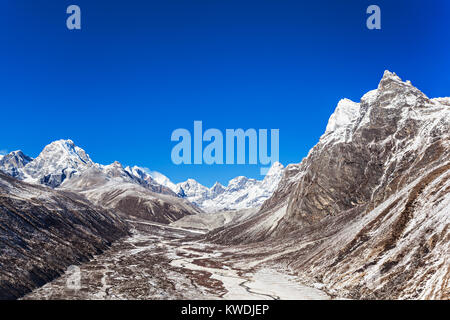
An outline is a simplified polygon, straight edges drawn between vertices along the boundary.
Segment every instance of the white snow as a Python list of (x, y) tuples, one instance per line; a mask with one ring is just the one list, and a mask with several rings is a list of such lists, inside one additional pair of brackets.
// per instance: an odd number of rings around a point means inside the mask
[(168, 177), (157, 171), (150, 171), (150, 169), (147, 173), (158, 183), (169, 188), (170, 189), (175, 192), (177, 192), (177, 187)]
[(229, 181), (228, 185), (225, 187), (217, 183), (213, 187), (209, 188), (202, 185), (193, 179), (189, 179), (185, 182), (177, 184), (179, 194), (183, 195), (186, 199), (195, 204), (207, 212), (218, 212), (224, 210), (238, 210), (259, 207), (266, 200), (270, 197), (275, 190), (283, 174), (284, 168), (281, 163), (275, 162), (272, 166), (263, 180), (252, 179), (242, 176), (237, 177)]
[(357, 119), (359, 115), (359, 103), (356, 103), (348, 99), (343, 99), (339, 101), (339, 102), (334, 112), (330, 117), (325, 132), (336, 132), (343, 129)]
[(84, 150), (76, 146), (75, 145), (72, 140), (59, 140), (53, 142), (45, 147), (38, 157), (26, 165), (23, 171), (26, 176), (25, 181), (28, 182), (35, 183), (39, 182), (41, 178), (51, 175), (60, 175), (64, 174), (68, 177), (75, 175), (84, 170), (94, 165), (88, 154), (86, 154)]
[(347, 142), (351, 140), (351, 131), (360, 115), (360, 104), (352, 101), (348, 99), (343, 99), (339, 101), (339, 102), (334, 112), (330, 117), (325, 132), (320, 139), (322, 143), (326, 144), (332, 142), (336, 143), (339, 142)]

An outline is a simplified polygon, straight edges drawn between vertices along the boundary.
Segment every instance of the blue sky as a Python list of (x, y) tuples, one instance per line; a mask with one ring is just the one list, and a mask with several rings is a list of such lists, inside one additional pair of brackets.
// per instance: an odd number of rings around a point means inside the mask
[[(217, 180), (225, 184), (238, 174), (259, 178), (259, 165), (173, 165), (169, 154), (175, 143), (170, 141), (171, 132), (178, 127), (193, 130), (193, 120), (202, 120), (204, 128), (257, 128), (280, 128), (280, 161), (284, 164), (300, 162), (324, 131), (328, 118), (341, 98), (346, 97), (356, 101), (366, 92), (376, 87), (385, 68), (395, 72), (402, 78), (410, 80), (430, 97), (450, 96), (450, 1), (266, 1), (224, 0), (104, 1), (98, 0), (44, 1), (3, 0), (0, 12), (0, 92), (1, 120), (0, 151), (21, 149), (30, 156), (36, 156), (46, 144), (56, 139), (69, 138), (88, 152), (94, 161), (105, 164), (118, 160), (125, 165), (138, 165), (162, 172), (177, 183), (191, 177), (209, 186)], [(82, 31), (69, 31), (66, 27), (66, 7), (71, 4), (80, 5), (82, 13)], [(366, 9), (372, 3), (381, 7), (382, 30), (366, 29)]]

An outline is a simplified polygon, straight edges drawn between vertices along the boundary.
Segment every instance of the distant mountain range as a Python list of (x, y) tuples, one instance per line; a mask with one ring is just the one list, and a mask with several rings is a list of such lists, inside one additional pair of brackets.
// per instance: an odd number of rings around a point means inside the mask
[(118, 162), (108, 165), (101, 165), (93, 162), (85, 151), (74, 144), (73, 140), (58, 140), (47, 145), (35, 160), (20, 151), (14, 151), (0, 158), (0, 171), (25, 182), (45, 185), (49, 187), (80, 192), (96, 202), (102, 197), (107, 188), (116, 189), (120, 187), (135, 189), (140, 186), (154, 193), (162, 194), (185, 199), (189, 201), (200, 209), (209, 212), (253, 208), (259, 206), (271, 196), (281, 178), (284, 167), (279, 163), (274, 163), (266, 176), (263, 180), (250, 179), (242, 176), (232, 179), (226, 187), (217, 182), (212, 188), (205, 187), (193, 179), (189, 179), (185, 182), (176, 184), (164, 175), (158, 172), (139, 167), (124, 167)]
[(178, 194), (201, 208), (207, 212), (213, 212), (227, 210), (236, 210), (254, 208), (259, 207), (266, 200), (270, 197), (276, 188), (282, 176), (284, 168), (279, 162), (275, 162), (263, 180), (250, 179), (244, 176), (240, 176), (230, 180), (226, 187), (217, 182), (210, 188), (205, 187), (193, 179), (189, 179), (185, 182), (177, 184), (173, 190)]

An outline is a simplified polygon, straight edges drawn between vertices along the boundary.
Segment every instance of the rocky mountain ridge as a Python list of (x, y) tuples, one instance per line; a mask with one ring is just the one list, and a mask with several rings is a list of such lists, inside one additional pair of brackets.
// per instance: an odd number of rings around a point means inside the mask
[(343, 99), (338, 105), (318, 143), (301, 163), (287, 167), (277, 189), (263, 205), (261, 210), (244, 221), (214, 231), (207, 235), (208, 240), (224, 244), (262, 243), (260, 255), (273, 255), (273, 260), (304, 276), (306, 282), (318, 282), (330, 292), (341, 292), (352, 298), (397, 298), (448, 299), (450, 236), (450, 106), (448, 98), (430, 99), (408, 81), (404, 82), (395, 74), (386, 70), (377, 88), (364, 95), (359, 103)]

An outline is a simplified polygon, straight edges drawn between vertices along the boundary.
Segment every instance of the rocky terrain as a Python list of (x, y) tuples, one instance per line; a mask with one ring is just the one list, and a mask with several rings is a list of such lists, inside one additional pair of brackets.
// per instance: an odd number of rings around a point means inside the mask
[[(137, 167), (123, 167), (118, 161), (106, 166), (93, 162), (87, 153), (69, 140), (58, 140), (46, 146), (36, 158), (29, 157), (21, 151), (15, 151), (0, 157), (0, 210), (2, 210), (0, 235), (2, 256), (0, 260), (1, 269), (0, 288), (0, 299), (16, 298), (60, 276), (69, 266), (82, 264), (100, 254), (120, 238), (128, 235), (128, 224), (137, 221), (146, 221), (166, 224), (173, 223), (181, 218), (191, 216), (201, 217), (205, 214), (198, 206), (171, 190), (180, 190), (163, 175)], [(236, 198), (244, 199), (246, 194), (252, 194), (247, 203), (259, 204), (268, 197), (270, 190), (275, 188), (273, 182), (280, 178), (281, 165), (277, 164), (263, 182), (242, 177), (233, 180), (243, 182), (235, 184), (231, 182), (229, 188), (223, 190), (230, 200), (236, 202)], [(213, 220), (220, 221), (220, 213), (207, 223), (209, 229)], [(227, 223), (228, 219), (224, 219), (216, 225), (221, 226)], [(226, 203), (222, 201), (220, 205), (227, 207)]]
[(245, 299), (249, 300), (308, 299), (330, 299), (329, 295), (317, 288), (301, 285), (296, 277), (281, 270), (252, 268), (247, 261), (255, 261), (256, 257), (244, 257), (233, 248), (200, 242), (194, 239), (195, 233), (188, 231), (142, 221), (134, 221), (131, 237), (116, 242), (107, 252), (80, 266), (79, 273), (79, 286), (73, 287), (67, 285), (75, 275), (71, 269), (61, 277), (26, 295), (24, 299), (153, 299)]
[(257, 214), (242, 222), (214, 231), (205, 237), (210, 241), (225, 244), (270, 243), (274, 250), (261, 249), (258, 254), (268, 254), (272, 260), (287, 266), (304, 277), (304, 281), (322, 282), (329, 292), (336, 292), (354, 298), (398, 298), (449, 299), (449, 265), (450, 178), (450, 98), (429, 99), (409, 82), (403, 82), (396, 74), (386, 71), (377, 89), (365, 94), (359, 103), (344, 99), (340, 101), (320, 141), (300, 164), (287, 167), (278, 188)]
[(75, 194), (67, 192), (55, 191), (45, 187), (26, 183), (0, 173), (0, 299), (15, 299), (35, 288), (40, 286), (64, 273), (68, 266), (85, 262), (106, 250), (117, 239), (128, 236), (128, 225), (117, 216), (91, 204)]

